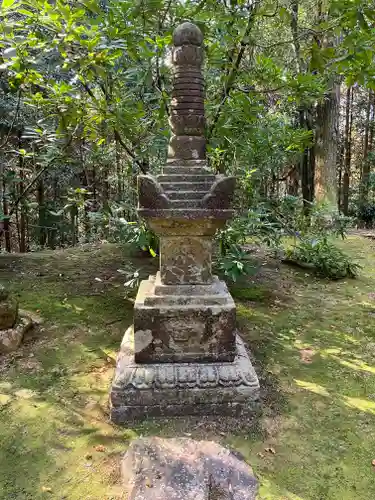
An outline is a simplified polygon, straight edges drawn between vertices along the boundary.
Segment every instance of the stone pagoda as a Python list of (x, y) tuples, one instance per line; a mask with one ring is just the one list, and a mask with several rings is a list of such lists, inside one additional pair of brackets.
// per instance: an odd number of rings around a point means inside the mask
[(174, 82), (172, 94), (170, 121), (172, 133), (169, 145), (167, 162), (160, 176), (142, 175), (138, 177), (139, 203), (139, 214), (160, 238), (160, 271), (141, 283), (135, 303), (133, 325), (126, 331), (120, 350), (110, 396), (112, 422), (123, 423), (133, 418), (197, 414), (224, 414), (237, 415), (243, 410), (251, 410), (258, 398), (259, 383), (243, 343), (236, 331), (236, 310), (234, 302), (224, 282), (212, 275), (211, 262), (213, 236), (233, 215), (230, 205), (235, 186), (235, 178), (215, 175), (207, 168), (204, 105), (204, 79), (202, 74), (203, 48), (203, 36), (198, 27), (186, 21), (174, 31), (172, 58)]

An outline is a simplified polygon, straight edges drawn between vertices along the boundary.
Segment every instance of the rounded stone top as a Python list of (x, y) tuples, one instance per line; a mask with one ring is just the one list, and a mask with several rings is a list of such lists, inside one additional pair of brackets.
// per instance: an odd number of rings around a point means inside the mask
[(203, 42), (203, 35), (199, 27), (194, 24), (190, 22), (184, 22), (177, 27), (174, 31), (173, 36), (173, 43), (176, 47), (184, 45), (190, 45), (201, 46)]
[(8, 299), (9, 295), (9, 291), (6, 286), (0, 283), (0, 301), (4, 301), (4, 300)]

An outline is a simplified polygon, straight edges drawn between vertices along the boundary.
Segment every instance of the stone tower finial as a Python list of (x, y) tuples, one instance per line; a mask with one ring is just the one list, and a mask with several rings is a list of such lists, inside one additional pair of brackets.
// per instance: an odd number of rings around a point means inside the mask
[(203, 42), (203, 35), (199, 27), (194, 24), (190, 22), (184, 22), (175, 29), (173, 35), (173, 43), (176, 47), (184, 45), (190, 45), (201, 46)]
[(180, 162), (195, 160), (206, 160), (206, 141), (204, 136), (205, 128), (204, 99), (204, 80), (201, 68), (203, 60), (203, 34), (197, 26), (189, 22), (185, 22), (176, 28), (173, 35), (173, 46), (172, 58), (174, 81), (172, 94), (170, 123), (173, 135), (170, 140), (168, 155), (169, 162)]

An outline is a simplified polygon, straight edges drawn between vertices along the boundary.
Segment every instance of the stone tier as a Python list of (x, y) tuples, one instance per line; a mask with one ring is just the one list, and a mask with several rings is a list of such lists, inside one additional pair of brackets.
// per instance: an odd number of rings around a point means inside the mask
[(201, 200), (209, 193), (211, 187), (216, 179), (215, 175), (200, 172), (198, 173), (187, 173), (181, 174), (177, 173), (171, 174), (162, 174), (157, 177), (158, 182), (169, 199), (169, 207), (172, 209), (194, 209), (199, 208)]
[(235, 304), (225, 284), (214, 277), (211, 283), (202, 285), (165, 285), (159, 272), (156, 277), (152, 276), (148, 279), (141, 282), (134, 307), (134, 353), (135, 361), (139, 363), (151, 363), (205, 361), (233, 361), (236, 354), (235, 339), (236, 323)]
[(237, 334), (237, 351), (235, 359), (231, 362), (205, 363), (168, 363), (140, 364), (135, 362), (134, 355), (134, 338), (133, 327), (130, 327), (125, 334), (118, 357), (110, 395), (111, 419), (115, 424), (123, 424), (134, 419), (142, 419), (152, 417), (165, 417), (195, 415), (228, 415), (240, 417), (245, 414), (253, 413), (259, 406), (259, 382), (242, 340)]
[(214, 222), (217, 221), (218, 223), (223, 222), (232, 218), (234, 214), (234, 210), (230, 209), (216, 209), (186, 208), (177, 208), (159, 209), (139, 208), (137, 211), (140, 217), (147, 219), (150, 226), (152, 224), (152, 220), (173, 219), (177, 224), (185, 221), (194, 221), (205, 220)]
[(187, 191), (185, 190), (200, 191), (205, 190), (208, 192), (213, 182), (210, 178), (206, 179), (202, 177), (201, 181), (174, 182), (166, 181), (163, 179), (159, 179), (160, 184), (164, 191)]
[(171, 201), (182, 200), (199, 200), (203, 198), (207, 193), (207, 191), (166, 191), (165, 193)]
[(157, 176), (158, 182), (163, 183), (179, 183), (183, 182), (188, 183), (200, 183), (211, 184), (216, 180), (216, 175), (208, 173), (199, 169), (199, 172), (193, 173), (184, 174), (179, 172), (175, 166), (177, 171), (173, 174), (162, 174)]

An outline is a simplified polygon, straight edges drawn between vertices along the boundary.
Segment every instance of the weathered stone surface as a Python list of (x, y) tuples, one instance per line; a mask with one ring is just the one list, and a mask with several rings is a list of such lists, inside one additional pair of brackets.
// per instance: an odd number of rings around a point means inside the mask
[(203, 198), (201, 206), (204, 208), (215, 209), (226, 209), (230, 207), (233, 198), (235, 187), (236, 180), (235, 177), (229, 177), (219, 176), (218, 178), (211, 188), (210, 192)]
[(172, 60), (173, 64), (180, 65), (195, 65), (200, 67), (203, 61), (203, 52), (202, 47), (195, 46), (191, 45), (184, 45), (179, 47), (175, 47), (172, 54)]
[(33, 322), (29, 317), (25, 316), (20, 316), (17, 321), (13, 328), (5, 329), (0, 330), (0, 353), (6, 353), (11, 352), (17, 349), (21, 343), (25, 333), (33, 326)]
[(173, 90), (171, 95), (172, 99), (171, 104), (175, 98), (177, 101), (182, 97), (185, 101), (189, 98), (199, 98), (199, 102), (204, 102), (204, 99), (202, 93), (202, 88), (196, 87), (198, 88), (192, 89), (190, 84), (188, 89), (189, 91), (189, 96), (186, 96), (186, 92), (184, 91), (187, 89), (176, 89), (176, 88)]
[(10, 293), (8, 289), (5, 285), (0, 283), (0, 301), (6, 300), (9, 296)]
[(219, 280), (217, 276), (212, 276), (212, 282), (209, 284), (198, 285), (194, 284), (174, 285), (167, 285), (161, 281), (160, 272), (158, 272), (155, 277), (150, 275), (149, 280), (155, 283), (153, 291), (155, 297), (162, 296), (160, 297), (169, 296), (180, 296), (191, 297), (197, 300), (201, 300), (203, 296), (217, 296), (226, 295), (229, 293), (225, 282)]
[(172, 92), (172, 96), (183, 93), (183, 95), (186, 95), (186, 90), (189, 90), (191, 92), (198, 92), (197, 96), (198, 95), (202, 95), (201, 92), (203, 92), (205, 88), (205, 85), (204, 80), (200, 81), (197, 83), (191, 82), (191, 80), (187, 78), (186, 77), (187, 82), (182, 82), (176, 83), (174, 84)]
[(121, 469), (123, 484), (129, 496), (129, 500), (255, 500), (258, 488), (258, 483), (250, 466), (229, 450), (214, 442), (204, 441), (196, 441), (186, 438), (163, 439), (155, 437), (137, 439), (132, 442), (122, 460)]
[(160, 270), (163, 283), (168, 284), (202, 284), (212, 282), (211, 264), (212, 240), (210, 237), (194, 237), (192, 236), (188, 239), (182, 236), (161, 237), (160, 244)]
[(204, 159), (206, 156), (206, 141), (204, 137), (196, 136), (172, 136), (169, 143), (168, 154), (169, 158), (192, 159)]
[[(156, 285), (156, 281), (154, 277), (141, 282), (134, 307), (134, 351), (135, 361), (141, 363), (165, 362), (218, 361), (233, 361), (236, 354), (235, 336), (236, 332), (236, 325), (235, 304), (225, 284), (216, 279), (213, 285), (203, 287), (208, 292), (205, 296), (197, 286), (189, 285), (185, 291), (186, 285), (173, 286), (161, 284)], [(155, 294), (157, 288), (159, 292), (164, 287), (170, 294)], [(197, 287), (200, 293), (195, 293)]]
[(178, 114), (172, 113), (169, 119), (169, 123), (171, 127), (172, 132), (177, 135), (187, 135), (192, 136), (196, 135), (199, 136), (203, 134), (205, 127), (205, 119), (204, 115), (198, 115), (194, 113), (189, 113), (183, 117)]
[(145, 208), (153, 208), (157, 209), (168, 208), (169, 204), (168, 198), (160, 185), (154, 177), (150, 175), (139, 175), (138, 178), (138, 183), (139, 205)]
[[(189, 220), (188, 218), (168, 217), (163, 218), (155, 216), (156, 217), (149, 221), (149, 225), (154, 232), (162, 237), (167, 236), (184, 236), (188, 237), (195, 236), (203, 236), (214, 235), (217, 229), (221, 228), (225, 223), (223, 220), (218, 220), (214, 217), (210, 218), (209, 216), (210, 212), (208, 210), (204, 211), (196, 211), (197, 216), (200, 212), (202, 217)], [(229, 211), (228, 217), (233, 216), (233, 211)], [(163, 213), (168, 215), (169, 211), (164, 211)], [(182, 210), (174, 212), (181, 214)]]
[(184, 22), (175, 29), (173, 33), (173, 44), (177, 47), (186, 44), (198, 46), (201, 46), (203, 42), (203, 35), (200, 29), (194, 24), (190, 22)]
[(195, 109), (204, 109), (204, 99), (203, 97), (199, 92), (198, 95), (193, 96), (190, 91), (188, 96), (181, 92), (179, 96), (173, 97), (171, 100), (171, 105), (174, 109), (178, 109), (179, 106), (183, 104), (187, 104), (186, 105), (181, 107), (181, 108), (185, 108), (191, 106)]
[(200, 29), (191, 23), (184, 23), (175, 30), (173, 37), (174, 45), (172, 52), (172, 59), (174, 79), (174, 88), (171, 103), (171, 113), (170, 122), (173, 134), (169, 142), (168, 159), (198, 160), (206, 158), (206, 141), (204, 135), (205, 120), (204, 115), (204, 82), (201, 70), (203, 59), (203, 51), (202, 47), (203, 37)]
[(124, 337), (118, 358), (110, 395), (111, 415), (112, 421), (119, 424), (135, 419), (163, 416), (204, 415), (210, 414), (239, 416), (243, 414), (249, 415), (258, 409), (259, 393), (259, 383), (255, 372), (242, 341), (237, 334), (237, 354), (233, 362), (205, 363), (194, 362), (188, 363), (156, 363), (146, 364), (136, 363), (134, 359), (134, 338), (133, 327), (130, 327)]
[(9, 296), (8, 298), (0, 301), (0, 330), (8, 329), (13, 327), (16, 321), (18, 312), (18, 303), (16, 299)]
[(176, 209), (172, 208), (166, 209), (146, 209), (140, 208), (137, 213), (142, 217), (148, 219), (148, 223), (150, 226), (154, 223), (152, 219), (159, 220), (163, 219), (168, 220), (181, 221), (179, 222), (188, 221), (192, 222), (194, 221), (209, 220), (216, 223), (224, 225), (226, 220), (231, 219), (235, 212), (231, 209), (210, 209), (200, 208), (194, 209), (182, 208)]

